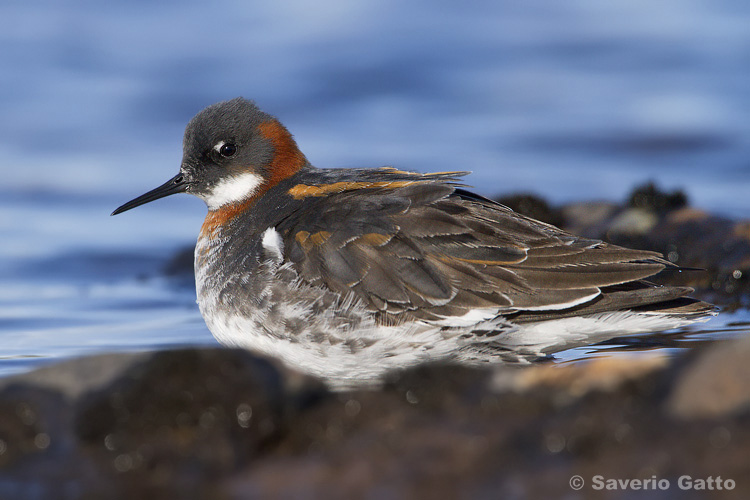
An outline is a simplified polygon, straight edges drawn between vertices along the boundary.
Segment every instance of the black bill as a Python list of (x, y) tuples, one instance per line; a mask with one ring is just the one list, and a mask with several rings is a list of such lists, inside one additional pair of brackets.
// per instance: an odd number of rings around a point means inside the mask
[(124, 204), (113, 211), (111, 215), (116, 215), (136, 207), (150, 202), (173, 194), (185, 192), (187, 188), (188, 183), (184, 175), (180, 173), (162, 185)]

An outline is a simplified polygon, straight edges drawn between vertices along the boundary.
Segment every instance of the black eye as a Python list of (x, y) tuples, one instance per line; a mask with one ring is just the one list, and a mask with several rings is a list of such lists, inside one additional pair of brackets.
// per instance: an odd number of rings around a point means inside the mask
[(235, 144), (229, 143), (223, 143), (219, 149), (219, 153), (224, 157), (229, 157), (233, 156), (236, 152), (237, 148)]

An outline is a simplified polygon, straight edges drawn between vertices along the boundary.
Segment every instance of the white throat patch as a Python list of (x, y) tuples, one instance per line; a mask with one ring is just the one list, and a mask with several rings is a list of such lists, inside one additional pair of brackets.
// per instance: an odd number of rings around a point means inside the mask
[(213, 210), (227, 204), (239, 202), (252, 196), (263, 182), (263, 178), (258, 174), (250, 172), (246, 172), (241, 174), (223, 179), (216, 183), (213, 188), (204, 198), (209, 210)]

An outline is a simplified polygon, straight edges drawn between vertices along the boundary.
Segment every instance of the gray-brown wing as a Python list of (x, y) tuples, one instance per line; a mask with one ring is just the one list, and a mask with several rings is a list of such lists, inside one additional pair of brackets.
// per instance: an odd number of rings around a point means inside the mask
[(597, 299), (601, 288), (641, 279), (653, 275), (668, 265), (657, 253), (627, 249), (572, 235), (554, 227), (522, 216), (504, 207), (443, 182), (422, 181), (390, 187), (357, 189), (303, 200), (302, 207), (277, 227), (283, 237), (288, 257), (304, 280), (344, 293), (354, 293), (373, 309), (393, 318), (417, 318), (432, 320), (466, 315), (477, 309), (504, 314), (519, 311), (550, 311), (570, 308)]

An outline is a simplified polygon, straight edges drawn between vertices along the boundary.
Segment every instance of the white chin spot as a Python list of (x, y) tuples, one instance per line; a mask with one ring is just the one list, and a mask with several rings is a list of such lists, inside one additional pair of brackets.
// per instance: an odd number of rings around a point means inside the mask
[(242, 201), (248, 198), (254, 194), (263, 181), (262, 177), (255, 173), (248, 172), (223, 179), (216, 183), (211, 191), (203, 197), (209, 209), (213, 210), (225, 205)]

